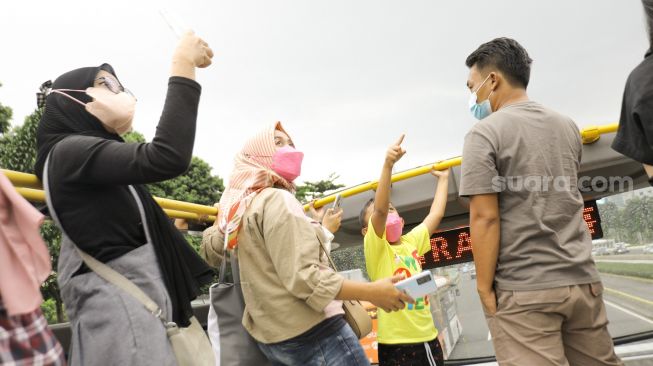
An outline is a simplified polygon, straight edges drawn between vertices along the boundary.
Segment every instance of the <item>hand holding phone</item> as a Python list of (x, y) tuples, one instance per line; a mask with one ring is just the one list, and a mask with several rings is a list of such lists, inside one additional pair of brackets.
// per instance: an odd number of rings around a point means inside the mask
[(338, 211), (332, 208), (328, 208), (322, 220), (322, 225), (330, 231), (330, 232), (335, 234), (339, 229), (341, 224), (342, 216), (342, 210), (338, 209)]
[(400, 281), (395, 284), (396, 288), (407, 293), (410, 296), (415, 299), (426, 296), (427, 295), (436, 292), (438, 287), (445, 284), (447, 280), (441, 279), (435, 280), (431, 272), (427, 270)]

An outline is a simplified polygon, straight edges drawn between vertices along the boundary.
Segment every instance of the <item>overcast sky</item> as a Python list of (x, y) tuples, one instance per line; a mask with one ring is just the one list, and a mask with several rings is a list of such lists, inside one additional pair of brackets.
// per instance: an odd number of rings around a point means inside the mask
[(628, 73), (642, 60), (648, 45), (640, 0), (458, 1), (306, 0), (284, 1), (269, 0), (144, 2), (140, 1), (31, 1), (3, 0), (0, 6), (0, 83), (0, 102), (14, 109), (13, 124), (22, 124), (24, 117), (35, 109), (35, 93), (42, 82), (78, 67), (112, 63), (122, 83), (139, 97), (134, 127), (151, 140), (164, 102), (171, 55), (177, 40), (158, 12), (162, 9), (192, 28), (211, 45), (215, 53), (212, 67), (198, 72), (198, 80), (203, 86), (194, 154), (210, 162), (216, 174), (228, 179), (234, 156), (247, 137), (274, 121), (282, 121), (299, 149), (305, 152), (302, 180), (319, 180), (336, 171), (341, 177), (339, 182), (351, 185), (378, 178), (386, 147), (402, 133), (407, 133), (404, 145), (408, 152), (397, 168), (401, 170), (460, 155), (464, 134), (475, 123), (467, 108), (465, 57), (482, 43), (501, 36), (513, 37), (526, 48), (533, 60), (529, 97), (572, 117), (581, 126), (617, 122), (623, 88)]

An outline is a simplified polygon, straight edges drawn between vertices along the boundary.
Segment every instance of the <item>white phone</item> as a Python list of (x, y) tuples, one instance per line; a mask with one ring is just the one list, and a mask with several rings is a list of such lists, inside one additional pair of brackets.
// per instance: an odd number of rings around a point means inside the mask
[(447, 280), (442, 281), (438, 284), (430, 271), (427, 270), (400, 281), (395, 284), (395, 287), (400, 290), (405, 292), (414, 299), (420, 298), (437, 291), (438, 285), (442, 286)]
[(336, 211), (341, 207), (342, 201), (342, 196), (339, 194), (337, 194), (333, 204), (332, 208), (334, 212), (338, 212)]
[(159, 12), (164, 21), (179, 40), (190, 28), (176, 16), (164, 9), (160, 9)]

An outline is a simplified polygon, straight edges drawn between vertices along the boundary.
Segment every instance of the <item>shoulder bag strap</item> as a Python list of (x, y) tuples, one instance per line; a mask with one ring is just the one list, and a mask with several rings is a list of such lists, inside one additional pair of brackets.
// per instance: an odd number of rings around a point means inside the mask
[(320, 227), (314, 227), (314, 228), (316, 232), (316, 236), (320, 245), (321, 250), (322, 250), (328, 259), (331, 265), (331, 266), (335, 272), (338, 272), (337, 268), (329, 253), (327, 252), (326, 247), (325, 247), (321, 238), (320, 233), (317, 232), (317, 230), (322, 230), (322, 229), (321, 225)]
[[(102, 278), (131, 295), (142, 304), (149, 312), (158, 317), (165, 323), (165, 319), (162, 318), (162, 312), (159, 306), (146, 294), (136, 285), (121, 274), (110, 268), (110, 267), (94, 258), (83, 251), (71, 240), (71, 242), (86, 265)], [(51, 217), (65, 235), (64, 230), (53, 206), (48, 179), (48, 167), (50, 155), (47, 156), (43, 173), (43, 185), (46, 196), (46, 201), (49, 211)], [(133, 187), (129, 186), (130, 190), (135, 197), (140, 211), (146, 236), (149, 243), (149, 234), (146, 221), (144, 221), (142, 204)]]

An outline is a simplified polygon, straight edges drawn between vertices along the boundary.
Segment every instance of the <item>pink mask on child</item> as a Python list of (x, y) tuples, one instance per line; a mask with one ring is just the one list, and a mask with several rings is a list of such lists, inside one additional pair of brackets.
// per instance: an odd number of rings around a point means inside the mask
[(403, 222), (400, 216), (396, 213), (389, 213), (387, 217), (386, 224), (386, 238), (390, 243), (394, 243), (399, 241), (401, 237), (403, 229)]
[(304, 155), (304, 153), (297, 150), (292, 147), (287, 145), (277, 150), (272, 157), (272, 164), (271, 168), (278, 174), (289, 182), (293, 182), (301, 173), (301, 166)]

